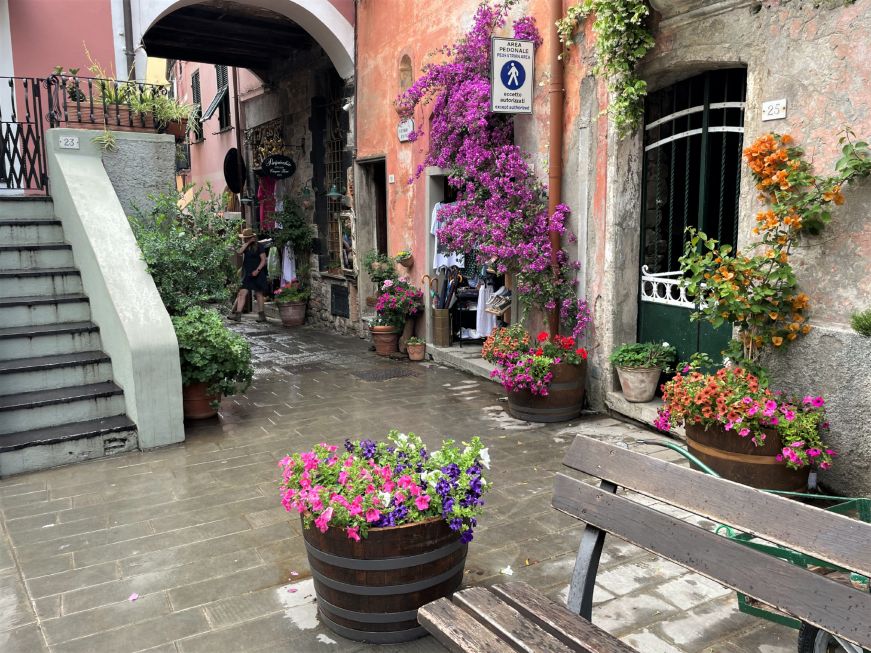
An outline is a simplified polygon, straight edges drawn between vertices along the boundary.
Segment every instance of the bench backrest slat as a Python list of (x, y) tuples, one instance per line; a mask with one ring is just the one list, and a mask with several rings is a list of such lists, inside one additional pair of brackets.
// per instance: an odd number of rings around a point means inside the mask
[(563, 462), (568, 467), (658, 499), (663, 502), (729, 525), (770, 541), (871, 577), (871, 524), (853, 519), (699, 472), (584, 436), (576, 436)]
[(730, 587), (865, 647), (871, 647), (871, 595), (801, 568), (645, 506), (560, 473), (556, 477), (553, 502), (554, 507), (587, 523)]

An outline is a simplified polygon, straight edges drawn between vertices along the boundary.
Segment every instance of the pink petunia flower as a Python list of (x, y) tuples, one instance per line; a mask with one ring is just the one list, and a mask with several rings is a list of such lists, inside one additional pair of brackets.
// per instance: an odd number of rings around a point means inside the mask
[(424, 511), (429, 507), (430, 499), (429, 495), (424, 494), (419, 496), (415, 499), (415, 504), (418, 510)]
[(377, 509), (373, 508), (369, 508), (365, 514), (365, 518), (368, 523), (372, 523), (378, 521), (381, 517), (381, 513)]
[(350, 527), (346, 528), (346, 533), (348, 538), (358, 542), (360, 541), (359, 527)]

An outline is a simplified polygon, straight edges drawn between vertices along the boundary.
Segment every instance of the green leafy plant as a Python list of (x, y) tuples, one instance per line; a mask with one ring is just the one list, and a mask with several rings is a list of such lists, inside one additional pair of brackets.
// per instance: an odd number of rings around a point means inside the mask
[(861, 335), (868, 337), (871, 337), (871, 308), (870, 308), (863, 311), (855, 313), (851, 316), (851, 325), (854, 330)]
[(253, 377), (252, 359), (250, 345), (244, 337), (227, 328), (218, 311), (194, 307), (172, 319), (178, 341), (181, 363), (182, 380), (184, 385), (206, 383), (210, 394), (229, 396), (243, 392), (249, 387)]
[(153, 114), (155, 122), (159, 129), (164, 129), (170, 122), (183, 122), (190, 119), (194, 109), (193, 105), (182, 102), (164, 93), (153, 93), (149, 99), (150, 106), (148, 108)]
[(104, 152), (113, 152), (117, 151), (117, 139), (114, 133), (104, 127), (103, 131), (99, 134), (91, 139), (91, 141), (100, 147)]
[(311, 225), (308, 220), (306, 213), (299, 201), (293, 198), (285, 197), (283, 201), (283, 209), (275, 214), (275, 222), (281, 224), (281, 228), (275, 231), (273, 237), (277, 246), (282, 249), (286, 244), (293, 250), (298, 259), (307, 260), (313, 243), (313, 237)]
[(382, 254), (373, 249), (369, 251), (364, 255), (363, 264), (371, 280), (380, 287), (385, 280), (396, 280), (398, 277), (395, 267), (395, 259), (385, 254)]
[(238, 244), (237, 234), (242, 220), (229, 220), (219, 215), (220, 201), (208, 186), (194, 191), (192, 199), (184, 206), (181, 200), (191, 187), (148, 197), (155, 206), (146, 212), (134, 206), (134, 216), (129, 218), (144, 260), (170, 315), (180, 315), (193, 306), (228, 301), (231, 287), (236, 285), (236, 274), (230, 256)]
[(566, 49), (570, 47), (573, 34), (582, 21), (591, 13), (596, 16), (592, 28), (596, 36), (595, 50), (597, 59), (593, 72), (606, 78), (612, 96), (607, 111), (621, 137), (633, 132), (640, 124), (643, 118), (643, 104), (647, 91), (647, 84), (635, 72), (637, 64), (656, 43), (647, 25), (650, 9), (644, 0), (585, 0), (568, 8), (565, 18), (557, 22), (558, 34)]
[(424, 340), (418, 337), (414, 336), (411, 336), (406, 342), (407, 345), (419, 345), (426, 344)]
[(667, 343), (627, 343), (621, 345), (611, 353), (609, 358), (612, 364), (618, 367), (629, 368), (656, 368), (669, 369), (675, 362), (677, 353), (675, 348)]
[(283, 285), (274, 292), (274, 299), (277, 304), (293, 303), (306, 302), (310, 299), (311, 293), (310, 289), (301, 284), (298, 280), (293, 280)]
[(757, 214), (754, 233), (762, 238), (741, 253), (694, 229), (688, 229), (689, 236), (680, 262), (688, 294), (699, 301), (699, 308), (692, 319), (704, 319), (715, 327), (730, 323), (738, 329), (738, 336), (723, 354), (754, 372), (759, 372), (758, 358), (765, 347), (779, 348), (812, 330), (806, 319), (809, 297), (800, 291), (793, 267), (789, 261), (792, 249), (807, 234), (818, 235), (831, 220), (832, 205), (843, 205), (842, 187), (854, 179), (871, 175), (871, 154), (865, 141), (853, 142), (853, 133), (848, 130), (841, 136), (842, 155), (835, 166), (835, 174), (827, 177), (814, 175), (802, 149), (793, 145), (790, 135), (766, 134), (745, 150), (744, 155), (756, 181), (761, 199), (769, 204), (770, 208)]

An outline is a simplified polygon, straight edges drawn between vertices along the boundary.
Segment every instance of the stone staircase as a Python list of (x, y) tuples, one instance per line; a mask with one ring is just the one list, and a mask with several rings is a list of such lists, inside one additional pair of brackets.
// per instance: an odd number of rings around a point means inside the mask
[(99, 328), (91, 322), (90, 309), (70, 245), (65, 243), (61, 222), (55, 219), (50, 198), (0, 198), (0, 476), (40, 469), (138, 448), (136, 426), (125, 414), (124, 391), (113, 382), (111, 360), (101, 349)]

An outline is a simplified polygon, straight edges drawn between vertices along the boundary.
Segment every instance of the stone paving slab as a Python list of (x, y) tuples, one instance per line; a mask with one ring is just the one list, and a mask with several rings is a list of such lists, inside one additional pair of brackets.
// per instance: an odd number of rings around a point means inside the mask
[[(651, 433), (611, 418), (590, 414), (566, 424), (540, 425), (518, 421), (507, 415), (502, 389), (493, 382), (430, 362), (415, 364), (378, 358), (358, 339), (245, 321), (233, 326), (252, 341), (257, 368), (254, 384), (246, 395), (224, 399), (219, 418), (188, 425), (186, 443), (158, 450), (133, 453), (0, 480), (0, 648), (2, 652), (176, 653), (260, 651), (399, 651), (439, 653), (445, 650), (430, 637), (405, 645), (380, 647), (351, 642), (323, 628), (318, 619), (299, 522), (279, 507), (277, 459), (325, 440), (338, 442), (347, 437), (383, 437), (391, 428), (418, 433), (431, 447), (447, 436), (458, 440), (480, 434), (491, 450), (493, 489), (467, 560), (464, 585), (487, 585), (511, 579), (524, 580), (554, 599), (564, 602), (582, 528), (579, 522), (550, 508), (552, 478), (575, 434), (583, 433), (677, 462), (676, 453), (634, 443)], [(732, 591), (611, 537), (606, 542), (595, 598), (594, 620), (644, 653), (749, 652), (784, 653), (795, 649), (795, 632), (740, 614)], [(713, 525), (683, 511), (674, 511), (638, 494), (632, 498), (709, 529)]]

